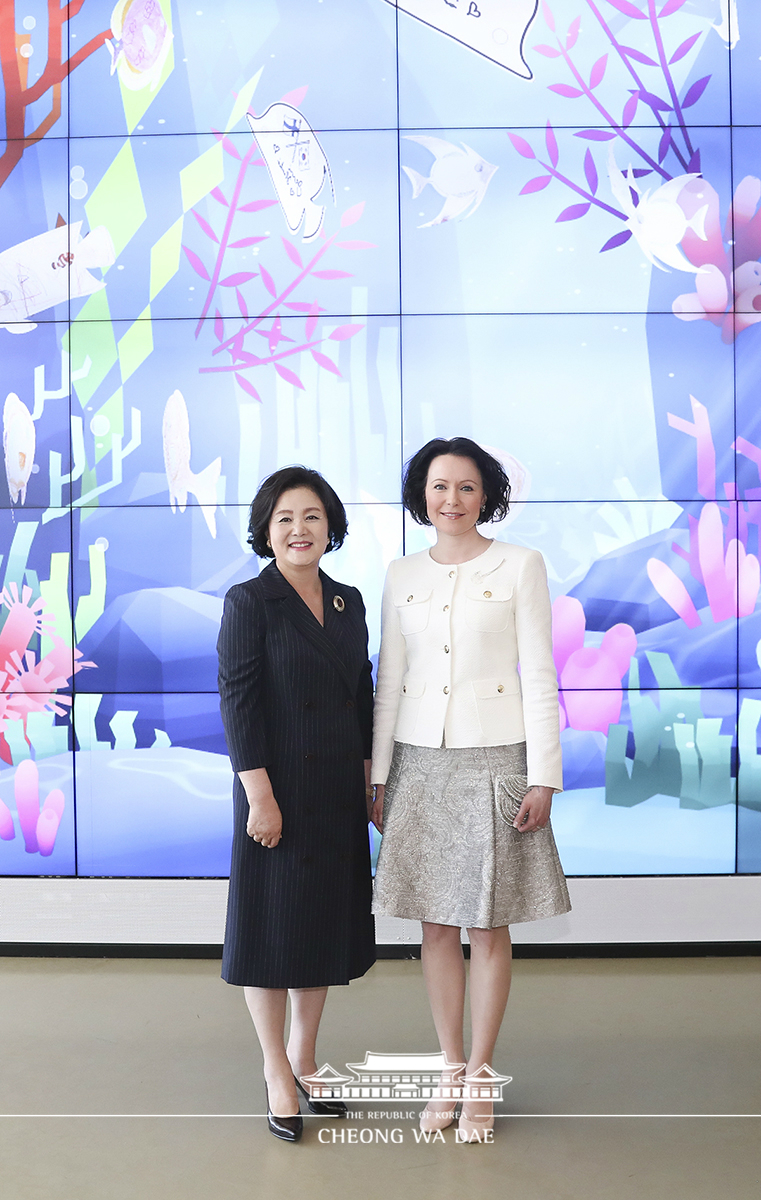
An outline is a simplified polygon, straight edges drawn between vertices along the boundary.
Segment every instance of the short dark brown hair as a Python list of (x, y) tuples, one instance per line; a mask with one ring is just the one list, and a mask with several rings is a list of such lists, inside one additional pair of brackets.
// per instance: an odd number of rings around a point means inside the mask
[(317, 496), (325, 509), (328, 521), (329, 537), (326, 553), (341, 546), (347, 533), (348, 524), (344, 506), (336, 493), (319, 472), (301, 465), (292, 465), (281, 469), (268, 476), (260, 485), (250, 507), (248, 541), (255, 553), (261, 558), (273, 558), (274, 553), (268, 542), (269, 525), (276, 505), (284, 492), (301, 487), (307, 488)]
[(429, 469), (433, 460), (442, 455), (451, 455), (472, 460), (480, 472), (485, 498), (484, 506), (478, 519), (477, 525), (503, 519), (508, 514), (511, 489), (508, 477), (501, 463), (471, 439), (464, 437), (457, 437), (450, 439), (436, 438), (424, 445), (406, 464), (403, 476), (402, 501), (404, 506), (418, 524), (431, 525), (426, 506), (425, 491)]

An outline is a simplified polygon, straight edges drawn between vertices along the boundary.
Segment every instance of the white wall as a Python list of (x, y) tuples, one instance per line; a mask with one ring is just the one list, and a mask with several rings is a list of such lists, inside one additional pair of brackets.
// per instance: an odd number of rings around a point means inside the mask
[[(222, 941), (227, 887), (226, 880), (72, 879), (0, 878), (0, 943), (213, 944)], [(513, 926), (515, 943), (536, 944), (699, 942), (737, 942), (761, 940), (761, 876), (580, 878), (568, 880), (574, 911), (561, 917)], [(384, 944), (419, 944), (421, 930), (417, 922), (383, 918), (377, 921), (377, 942)]]

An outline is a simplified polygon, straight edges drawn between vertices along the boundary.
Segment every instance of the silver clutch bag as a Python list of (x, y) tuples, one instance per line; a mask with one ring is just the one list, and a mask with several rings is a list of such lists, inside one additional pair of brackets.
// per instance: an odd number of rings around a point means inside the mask
[(512, 826), (527, 792), (528, 788), (528, 781), (526, 776), (518, 775), (509, 775), (497, 778), (495, 785), (495, 801), (497, 813), (504, 821)]

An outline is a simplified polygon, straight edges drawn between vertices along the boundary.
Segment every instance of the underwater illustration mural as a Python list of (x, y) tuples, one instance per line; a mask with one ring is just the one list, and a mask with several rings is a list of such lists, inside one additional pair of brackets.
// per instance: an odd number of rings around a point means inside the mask
[(471, 435), (503, 460), (513, 483), (513, 506), (495, 536), (542, 550), (550, 577), (565, 777), (552, 820), (568, 875), (737, 873), (761, 870), (761, 31), (754, 0), (205, 0), (0, 0), (0, 349), (4, 471), (0, 505), (0, 875), (225, 877), (229, 865), (232, 781), (218, 711), (215, 646), (225, 591), (261, 568), (247, 544), (248, 506), (261, 478), (281, 465), (300, 461), (323, 472), (348, 506), (350, 536), (324, 569), (363, 591), (374, 654), (378, 654), (381, 583), (390, 559), (428, 546), (428, 532), (404, 517), (399, 500), (402, 462), (431, 436)]

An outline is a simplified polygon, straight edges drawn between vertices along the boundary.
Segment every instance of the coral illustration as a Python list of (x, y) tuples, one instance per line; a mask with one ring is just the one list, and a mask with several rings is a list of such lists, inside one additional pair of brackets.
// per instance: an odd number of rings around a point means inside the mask
[[(30, 713), (49, 711), (62, 716), (72, 702), (69, 696), (58, 694), (57, 689), (66, 686), (74, 674), (84, 667), (95, 666), (90, 662), (84, 662), (80, 651), (71, 648), (62, 638), (56, 635), (54, 623), (42, 599), (33, 601), (31, 587), (23, 586), (20, 597), (16, 583), (11, 583), (3, 591), (0, 599), (8, 611), (0, 632), (0, 758), (11, 765), (13, 759), (4, 731), (10, 721), (22, 721), (27, 744), (31, 745), (26, 732), (27, 719)], [(32, 637), (42, 634), (52, 638), (53, 648), (39, 657), (28, 647)]]
[[(759, 525), (761, 518), (756, 496), (749, 497), (750, 503), (732, 503), (724, 510), (713, 499), (716, 493), (715, 451), (707, 409), (691, 395), (693, 420), (689, 421), (669, 413), (668, 422), (672, 426), (696, 440), (699, 492), (707, 501), (697, 518), (689, 514), (689, 550), (673, 542), (672, 551), (688, 563), (692, 577), (705, 588), (707, 605), (714, 623), (753, 614), (761, 587), (761, 565), (757, 556), (747, 551), (749, 523)], [(651, 557), (647, 565), (648, 575), (655, 589), (690, 629), (702, 624), (701, 617), (681, 580), (667, 563)], [(761, 474), (761, 450), (739, 437), (732, 447), (756, 463)], [(736, 499), (734, 483), (724, 483), (724, 492), (730, 502)]]
[[(0, 157), (0, 187), (21, 160), (25, 150), (45, 136), (61, 116), (61, 87), (65, 79), (104, 44), (111, 34), (110, 27), (103, 30), (67, 58), (63, 59), (63, 44), (69, 42), (64, 27), (82, 8), (85, 0), (71, 0), (62, 7), (59, 0), (47, 0), (47, 60), (42, 75), (33, 85), (27, 86), (29, 58), (34, 48), (30, 33), (17, 34), (15, 28), (15, 5), (11, 3), (0, 4), (0, 56), (5, 98), (5, 118), (4, 151)], [(50, 112), (33, 131), (26, 133), (26, 110), (50, 91), (52, 95)]]
[[(15, 803), (26, 852), (31, 854), (37, 853), (46, 858), (52, 853), (65, 806), (65, 797), (60, 789), (51, 789), (40, 809), (38, 767), (32, 759), (22, 760), (16, 770), (14, 780)], [(0, 800), (0, 837), (7, 841), (15, 839), (15, 830), (12, 814), (5, 803)]]
[(607, 734), (609, 726), (619, 722), (623, 696), (622, 684), (637, 648), (637, 637), (632, 627), (624, 623), (615, 624), (604, 635), (600, 647), (585, 647), (586, 618), (580, 600), (569, 596), (560, 596), (553, 602), (553, 654), (560, 684), (561, 728), (598, 731)]

